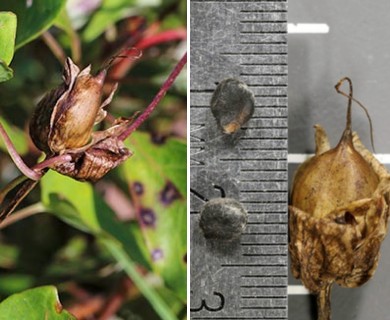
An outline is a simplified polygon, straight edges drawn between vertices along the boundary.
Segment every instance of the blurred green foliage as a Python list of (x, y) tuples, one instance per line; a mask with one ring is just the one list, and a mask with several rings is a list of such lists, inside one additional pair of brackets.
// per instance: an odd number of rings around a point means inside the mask
[[(19, 319), (25, 319), (27, 314), (29, 320), (36, 320), (43, 319), (43, 314), (46, 319), (57, 320), (71, 320), (76, 318), (66, 311), (62, 309), (61, 305), (59, 304), (56, 287), (51, 286), (48, 286), (27, 290), (21, 293), (12, 295), (1, 303), (0, 304), (0, 320)], [(45, 313), (41, 313), (43, 309)]]
[(8, 67), (13, 57), (14, 53), (14, 47), (16, 34), (17, 16), (12, 12), (0, 12), (0, 82), (6, 81), (13, 77), (13, 73), (12, 69)]
[[(43, 302), (34, 306), (37, 317), (51, 308), (57, 300), (56, 287), (66, 308), (82, 319), (80, 310), (87, 309), (88, 301), (101, 298), (100, 307), (88, 316), (98, 316), (105, 312), (113, 297), (121, 296), (122, 302), (114, 312), (118, 318), (171, 319), (185, 319), (186, 300), (186, 79), (184, 70), (159, 106), (141, 129), (144, 133), (135, 133), (128, 139), (127, 146), (135, 153), (126, 163), (111, 172), (96, 184), (82, 183), (49, 171), (18, 209), (34, 215), (0, 230), (0, 299), (10, 297), (0, 304), (0, 318), (15, 307), (27, 313), (20, 305), (20, 299), (39, 299)], [(15, 36), (15, 18), (2, 30), (2, 12), (0, 14), (0, 80), (3, 69), (5, 82), (0, 83), (0, 119), (19, 153), (30, 166), (42, 159), (40, 152), (32, 145), (26, 127), (36, 104), (43, 95), (61, 82), (62, 58), (70, 55), (81, 67), (91, 63), (93, 70), (97, 70), (111, 57), (125, 48), (141, 45), (143, 54), (141, 59), (123, 59), (110, 69), (107, 82), (108, 88), (118, 81), (119, 89), (107, 110), (116, 117), (128, 117), (146, 108), (184, 51), (185, 47), (186, 1), (160, 0), (141, 1), (137, 0), (35, 0), (19, 1), (3, 0), (0, 4), (0, 11), (15, 12), (17, 23)], [(2, 142), (0, 142), (0, 187), (4, 186), (19, 173), (10, 159)], [(140, 210), (146, 207), (155, 213), (155, 226), (146, 229)], [(133, 189), (136, 182), (142, 184), (146, 191), (144, 195), (137, 195)], [(168, 204), (160, 200), (164, 189), (171, 200)], [(15, 295), (11, 295), (36, 286), (43, 286)], [(63, 311), (64, 316), (58, 319), (73, 319)], [(13, 314), (12, 319), (26, 319)], [(125, 287), (129, 275), (132, 281)]]

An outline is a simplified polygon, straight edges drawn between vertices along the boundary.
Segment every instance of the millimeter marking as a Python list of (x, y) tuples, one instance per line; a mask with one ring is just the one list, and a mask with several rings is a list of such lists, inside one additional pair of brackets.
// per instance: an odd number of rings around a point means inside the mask
[[(190, 103), (190, 186), (190, 252), (190, 319), (266, 319), (287, 320), (287, 288), (288, 284), (287, 269), (287, 134), (287, 0), (261, 1), (243, 1), (239, 0), (217, 1), (190, 0), (190, 14), (191, 33), (190, 38), (191, 60)], [(241, 131), (234, 137), (224, 136), (217, 127), (209, 106), (211, 97), (218, 83), (227, 78), (238, 78), (246, 83), (255, 96), (255, 111), (253, 116)], [(229, 242), (206, 240), (199, 227), (199, 213), (206, 200), (221, 196), (221, 190), (229, 197), (239, 200), (248, 212), (248, 223), (239, 240)]]

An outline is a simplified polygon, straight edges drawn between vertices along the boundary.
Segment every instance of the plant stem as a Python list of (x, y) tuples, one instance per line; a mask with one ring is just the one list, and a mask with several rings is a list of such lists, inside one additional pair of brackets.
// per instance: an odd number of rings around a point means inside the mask
[(25, 175), (20, 175), (7, 184), (4, 188), (0, 190), (0, 204), (3, 202), (7, 194), (18, 185), (22, 183), (24, 181), (28, 179)]
[(318, 320), (330, 320), (331, 318), (331, 303), (330, 299), (331, 293), (331, 288), (332, 284), (330, 283), (324, 286), (318, 294), (317, 297), (317, 302)]
[(42, 38), (45, 43), (53, 53), (55, 56), (60, 62), (62, 64), (65, 62), (66, 56), (65, 52), (57, 41), (50, 33), (50, 32), (47, 31), (42, 34)]
[(150, 115), (172, 85), (175, 80), (183, 68), (187, 61), (187, 53), (185, 53), (174, 69), (168, 77), (157, 94), (149, 105), (137, 119), (123, 132), (117, 137), (121, 140), (124, 140), (142, 124)]
[(61, 164), (64, 163), (69, 162), (72, 160), (72, 156), (69, 154), (65, 154), (56, 156), (48, 158), (47, 158), (43, 161), (37, 164), (33, 167), (34, 170), (38, 170), (40, 171), (47, 168), (57, 164)]
[[(39, 182), (37, 181), (31, 180), (24, 176), (14, 179), (11, 183), (14, 187), (18, 187), (16, 193), (9, 202), (4, 203), (6, 204), (1, 203), (0, 210), (0, 223), (11, 213), (12, 213), (17, 206), (29, 193), (35, 186)], [(4, 189), (9, 191), (6, 192), (2, 191), (0, 193), (0, 197), (4, 198), (11, 189), (7, 187)], [(20, 179), (21, 182), (16, 186), (16, 182)]]
[(120, 244), (114, 240), (108, 239), (104, 239), (103, 243), (114, 257), (120, 264), (124, 270), (134, 283), (143, 295), (149, 302), (162, 320), (177, 320), (177, 318), (170, 308), (157, 292), (146, 282), (143, 276), (137, 270), (136, 265), (131, 259)]
[(23, 160), (17, 152), (13, 144), (1, 123), (0, 124), (0, 135), (3, 139), (6, 147), (9, 153), (15, 164), (22, 173), (26, 176), (32, 180), (38, 180), (42, 177), (41, 173), (35, 171), (31, 169), (25, 164)]
[(3, 229), (16, 222), (26, 218), (33, 215), (44, 212), (45, 208), (41, 202), (38, 202), (38, 203), (31, 205), (20, 210), (16, 212), (12, 215), (5, 219), (0, 225), (0, 229)]

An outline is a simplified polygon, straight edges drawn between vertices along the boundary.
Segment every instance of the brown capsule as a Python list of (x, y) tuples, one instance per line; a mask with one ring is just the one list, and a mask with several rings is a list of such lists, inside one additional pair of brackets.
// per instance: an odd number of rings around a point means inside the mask
[(72, 157), (72, 161), (56, 165), (52, 169), (60, 173), (78, 180), (96, 182), (109, 172), (127, 159), (132, 156), (132, 152), (125, 147), (124, 143), (119, 137), (122, 132), (127, 129), (128, 125), (133, 122), (133, 118), (128, 119), (120, 118), (115, 121), (113, 126), (104, 131), (99, 131), (92, 133), (92, 142), (85, 147), (68, 151), (68, 152)]
[(295, 175), (292, 188), (289, 224), (290, 240), (289, 247), (293, 275), (301, 280), (310, 291), (318, 294), (319, 320), (330, 320), (330, 288), (335, 282), (344, 287), (356, 287), (370, 279), (377, 267), (380, 245), (387, 232), (387, 221), (389, 212), (390, 174), (361, 143), (357, 135), (352, 133), (351, 120), (352, 82), (347, 78), (343, 78), (336, 87), (340, 94), (339, 85), (347, 79), (350, 83), (350, 90), (346, 128), (337, 146), (331, 150), (325, 130), (320, 126), (316, 125), (316, 154), (300, 166)]
[(93, 126), (105, 118), (106, 112), (103, 108), (111, 102), (116, 86), (114, 86), (108, 98), (101, 104), (102, 90), (107, 70), (103, 70), (95, 76), (90, 74), (91, 69), (90, 65), (81, 71), (73, 62), (70, 58), (67, 58), (64, 68), (63, 78), (63, 82), (60, 86), (46, 94), (38, 104), (30, 123), (30, 134), (33, 141), (38, 148), (48, 154), (60, 154), (64, 153), (68, 150), (83, 147), (90, 142)]
[(232, 134), (238, 131), (251, 117), (253, 115), (255, 102), (253, 94), (245, 83), (239, 80), (230, 78), (222, 81), (215, 90), (210, 103), (211, 110), (218, 124), (226, 134)]

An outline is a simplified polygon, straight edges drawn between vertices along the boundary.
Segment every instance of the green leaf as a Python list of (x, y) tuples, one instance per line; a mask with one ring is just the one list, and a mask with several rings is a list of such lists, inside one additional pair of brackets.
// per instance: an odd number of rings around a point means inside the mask
[(136, 132), (129, 139), (129, 146), (134, 152), (132, 159), (126, 162), (123, 167), (126, 176), (129, 181), (132, 195), (144, 237), (153, 262), (153, 270), (162, 276), (167, 286), (174, 291), (184, 301), (186, 297), (186, 276), (187, 272), (186, 263), (186, 225), (186, 175), (186, 144), (178, 139), (168, 139), (162, 143), (153, 143), (150, 135)]
[(16, 15), (12, 12), (0, 12), (0, 58), (4, 63), (4, 64), (8, 66), (13, 58), (14, 52), (15, 41), (16, 29), (17, 20)]
[(82, 230), (92, 233), (109, 248), (114, 257), (123, 265), (126, 271), (132, 278), (142, 293), (156, 309), (162, 318), (168, 320), (175, 319), (163, 300), (159, 296), (155, 290), (147, 285), (140, 275), (133, 273), (135, 272), (134, 261), (141, 263), (150, 269), (147, 252), (138, 229), (131, 225), (118, 221), (114, 213), (107, 205), (99, 194), (95, 192), (91, 184), (84, 182), (79, 182), (59, 174), (53, 171), (49, 171), (41, 180), (42, 200), (48, 211), (53, 213), (66, 222)]
[(109, 240), (105, 240), (107, 241), (103, 241), (104, 244), (111, 253), (122, 266), (125, 271), (148, 300), (155, 310), (160, 316), (164, 320), (177, 320), (175, 314), (168, 307), (160, 297), (148, 284), (144, 279), (142, 275), (137, 270), (136, 266), (127, 256), (119, 244)]
[(149, 263), (142, 245), (142, 240), (137, 232), (134, 231), (131, 225), (118, 221), (115, 214), (98, 193), (93, 188), (91, 184), (84, 182), (79, 182), (68, 177), (59, 174), (53, 171), (49, 171), (41, 180), (42, 202), (49, 212), (53, 213), (61, 219), (79, 229), (93, 234), (99, 237), (112, 237), (124, 244), (127, 252), (133, 259), (148, 268)]
[(3, 294), (7, 295), (24, 290), (31, 288), (33, 285), (35, 280), (33, 276), (26, 274), (10, 274), (4, 273), (6, 274), (0, 274), (0, 293)]
[(28, 42), (34, 39), (50, 27), (65, 4), (67, 0), (32, 0), (28, 1), (20, 0), (2, 0), (0, 3), (0, 11), (12, 11), (18, 16), (18, 23), (16, 35), (16, 48), (19, 48)]
[(101, 7), (95, 12), (87, 26), (84, 31), (82, 37), (84, 41), (89, 42), (94, 40), (106, 30), (109, 26), (113, 25), (118, 21), (126, 17), (134, 15), (140, 14), (142, 9), (146, 7), (157, 6), (161, 4), (161, 0), (103, 0)]
[(11, 319), (16, 320), (26, 320), (24, 319), (35, 320), (47, 319), (56, 320), (67, 320), (76, 319), (75, 317), (63, 309), (59, 301), (56, 288), (52, 286), (45, 286), (24, 291), (24, 292), (12, 295), (0, 303), (0, 320), (7, 320)]
[[(11, 126), (4, 118), (0, 116), (0, 121), (10, 138), (18, 153), (23, 155), (24, 154), (28, 151), (28, 141), (25, 132), (15, 126)], [(0, 149), (6, 152), (7, 152), (6, 148), (2, 139), (0, 139)]]
[(8, 66), (12, 60), (14, 53), (15, 41), (17, 20), (16, 15), (12, 12), (0, 12), (0, 82), (7, 81), (13, 77), (13, 70)]
[(4, 62), (0, 60), (0, 82), (3, 82), (8, 80), (12, 78), (13, 76), (13, 70), (6, 65), (5, 62)]

